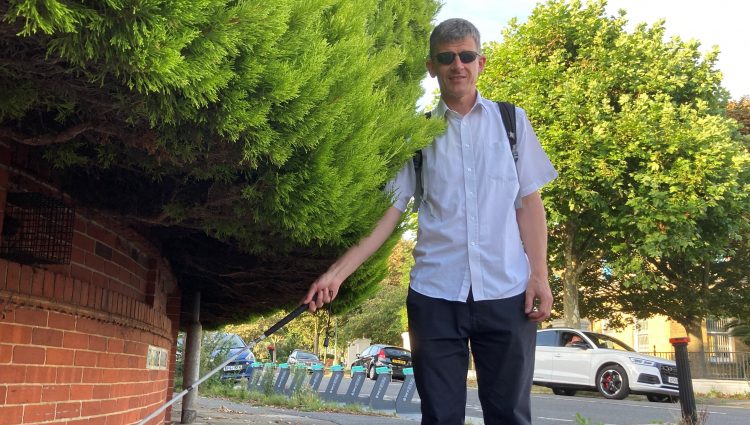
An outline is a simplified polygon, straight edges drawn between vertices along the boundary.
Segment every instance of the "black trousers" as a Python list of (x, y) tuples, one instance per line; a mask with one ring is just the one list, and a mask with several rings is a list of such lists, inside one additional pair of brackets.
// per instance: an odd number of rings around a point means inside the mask
[(533, 377), (536, 331), (536, 324), (528, 320), (524, 312), (525, 294), (502, 300), (474, 301), (470, 295), (466, 303), (449, 301), (425, 296), (410, 289), (407, 299), (407, 310), (415, 380), (421, 401), (422, 425), (458, 425), (464, 423), (466, 402), (466, 381), (469, 359), (469, 342), (474, 357), (479, 396), (486, 425), (531, 425), (530, 394)]

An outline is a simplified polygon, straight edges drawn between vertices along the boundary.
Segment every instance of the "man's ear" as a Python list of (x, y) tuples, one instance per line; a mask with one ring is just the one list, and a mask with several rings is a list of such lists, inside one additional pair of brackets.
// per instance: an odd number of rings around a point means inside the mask
[(483, 72), (485, 65), (486, 61), (486, 57), (484, 55), (480, 55), (478, 59), (479, 63), (478, 62), (479, 68), (479, 73)]
[(430, 59), (426, 61), (426, 67), (430, 77), (434, 78), (436, 75), (434, 67), (434, 64), (431, 59)]

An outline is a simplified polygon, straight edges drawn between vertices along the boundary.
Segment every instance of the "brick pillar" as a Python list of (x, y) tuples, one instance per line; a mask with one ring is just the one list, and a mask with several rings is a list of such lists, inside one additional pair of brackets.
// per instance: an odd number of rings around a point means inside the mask
[[(168, 295), (166, 308), (167, 316), (171, 320), (172, 326), (171, 333), (173, 341), (169, 361), (169, 384), (167, 390), (167, 396), (165, 401), (169, 400), (173, 397), (174, 387), (174, 383), (176, 368), (176, 353), (180, 319), (181, 299), (179, 289), (175, 288), (175, 292)], [(171, 416), (172, 407), (170, 406), (166, 411), (165, 418), (169, 419)]]

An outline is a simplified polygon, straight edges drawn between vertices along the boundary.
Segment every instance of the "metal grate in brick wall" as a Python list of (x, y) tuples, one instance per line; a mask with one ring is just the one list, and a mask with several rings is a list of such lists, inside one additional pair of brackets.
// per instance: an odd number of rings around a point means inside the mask
[(39, 193), (27, 192), (12, 192), (7, 194), (7, 198), (0, 249), (0, 257), (9, 259), (27, 264), (70, 264), (75, 213), (73, 208), (68, 206), (61, 201)]

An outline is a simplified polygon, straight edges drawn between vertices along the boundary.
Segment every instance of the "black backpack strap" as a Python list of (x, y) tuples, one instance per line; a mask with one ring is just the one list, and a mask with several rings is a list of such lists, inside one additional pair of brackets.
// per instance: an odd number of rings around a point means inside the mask
[(508, 102), (496, 102), (498, 105), (505, 129), (509, 140), (511, 151), (514, 161), (517, 162), (518, 158), (516, 131), (516, 126), (515, 105)]
[[(416, 181), (414, 185), (414, 203), (411, 210), (415, 212), (419, 211), (419, 206), (422, 205), (422, 198), (424, 195), (424, 186), (422, 183), (422, 150), (415, 151), (411, 160), (414, 164), (414, 176), (416, 177)], [(424, 113), (425, 118), (429, 119), (432, 118), (432, 111), (428, 111)]]
[[(508, 102), (496, 102), (500, 111), (501, 116), (509, 141), (512, 156), (515, 164), (518, 160), (518, 155), (517, 142), (515, 105)], [(519, 192), (514, 203), (517, 209), (522, 207), (522, 201)]]
[(412, 159), (415, 171), (415, 177), (416, 177), (414, 197), (413, 208), (413, 212), (418, 212), (422, 200), (423, 194), (422, 166), (422, 150), (418, 150), (414, 155)]
[[(420, 206), (423, 198), (424, 189), (423, 189), (422, 166), (422, 150), (418, 150), (414, 155), (412, 160), (414, 167), (416, 180), (415, 183), (415, 187), (413, 207), (413, 212), (418, 212)], [(431, 111), (426, 111), (425, 114), (426, 119), (430, 119), (432, 114)]]

